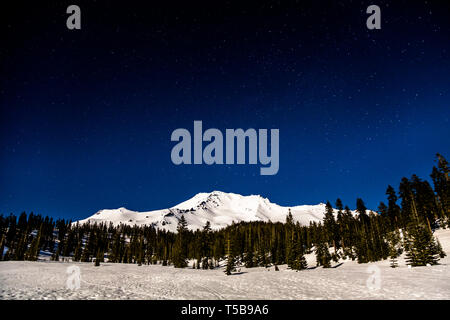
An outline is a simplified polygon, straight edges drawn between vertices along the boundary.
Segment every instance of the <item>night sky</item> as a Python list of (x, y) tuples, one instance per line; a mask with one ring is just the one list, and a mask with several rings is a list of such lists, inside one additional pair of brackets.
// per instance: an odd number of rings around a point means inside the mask
[[(2, 8), (0, 59), (0, 214), (31, 212), (70, 219), (84, 218), (103, 208), (127, 207), (132, 210), (150, 210), (170, 207), (199, 193), (218, 190), (243, 194), (260, 194), (281, 205), (315, 204), (339, 197), (353, 209), (357, 197), (363, 198), (369, 208), (375, 209), (384, 200), (387, 184), (397, 188), (401, 178), (415, 173), (428, 180), (437, 151), (450, 159), (450, 8), (443, 1), (340, 1), (264, 2), (190, 2), (151, 2), (73, 1), (42, 1), (34, 8), (27, 2), (16, 2), (13, 8)], [(260, 176), (260, 165), (173, 165), (169, 154), (175, 143), (170, 141), (171, 132), (179, 127), (193, 131), (193, 120), (202, 120), (204, 129), (250, 128), (280, 129), (280, 169), (276, 176)], [(81, 6), (81, 30), (68, 30), (66, 9), (71, 3)], [(372, 3), (381, 7), (381, 30), (368, 30), (366, 9)]]

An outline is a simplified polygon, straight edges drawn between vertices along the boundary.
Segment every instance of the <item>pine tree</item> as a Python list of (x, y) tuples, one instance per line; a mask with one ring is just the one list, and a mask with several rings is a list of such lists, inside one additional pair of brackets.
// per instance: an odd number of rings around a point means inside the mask
[(292, 249), (290, 255), (288, 266), (289, 267), (294, 270), (302, 270), (307, 268), (307, 264), (306, 260), (304, 256), (304, 251), (303, 246), (300, 235), (296, 233), (293, 240), (292, 245)]
[(235, 257), (231, 254), (227, 257), (227, 261), (225, 271), (226, 275), (231, 275), (232, 272), (236, 271), (236, 264)]
[(78, 242), (74, 252), (73, 261), (79, 261), (81, 260), (82, 250), (83, 252), (82, 246), (82, 242), (81, 237)]
[(35, 238), (33, 239), (31, 244), (26, 255), (26, 259), (30, 261), (35, 261), (38, 259), (39, 253), (39, 246), (43, 230), (43, 225), (41, 224), (40, 228)]
[(118, 262), (120, 261), (120, 257), (121, 241), (121, 237), (119, 232), (117, 232), (113, 237), (112, 241), (111, 251), (109, 255), (109, 262), (114, 262), (112, 263)]
[(186, 262), (187, 256), (187, 222), (182, 214), (177, 227), (177, 235), (172, 254), (172, 260), (175, 268), (183, 268), (187, 267), (187, 260)]
[(103, 256), (103, 252), (100, 251), (100, 248), (97, 252), (95, 262), (95, 266), (100, 266), (100, 261), (102, 260)]
[(142, 266), (142, 265), (144, 261), (144, 239), (141, 237), (139, 241), (137, 257), (137, 260), (138, 266)]
[(287, 218), (286, 216), (285, 231), (285, 251), (286, 263), (289, 264), (292, 257), (292, 252), (294, 244), (294, 227), (295, 227), (292, 214), (290, 209), (289, 207)]
[(230, 239), (228, 239), (227, 242), (227, 261), (225, 271), (226, 275), (229, 275), (236, 270), (236, 263), (235, 258), (232, 252), (231, 247)]
[(395, 249), (391, 249), (390, 254), (390, 266), (391, 268), (395, 268), (398, 267), (397, 254), (396, 250)]
[(51, 259), (53, 261), (59, 261), (59, 257), (61, 254), (61, 243), (59, 243), (56, 251), (52, 254)]
[(413, 224), (408, 227), (408, 236), (407, 241), (408, 243), (406, 247), (407, 253), (406, 257), (407, 259), (407, 264), (413, 266), (419, 266), (434, 265), (438, 263), (439, 257), (439, 253), (438, 246), (435, 241), (433, 236), (426, 227), (414, 224)]
[(391, 223), (391, 224), (394, 228), (399, 226), (400, 224), (400, 208), (397, 204), (397, 200), (398, 200), (396, 193), (393, 187), (389, 185), (388, 186), (386, 191), (387, 199), (388, 199), (387, 214)]
[(255, 266), (254, 263), (254, 255), (252, 249), (250, 249), (250, 251), (245, 254), (244, 261), (243, 261), (246, 268), (251, 268)]
[(337, 252), (336, 240), (337, 238), (337, 230), (338, 230), (336, 222), (334, 216), (333, 212), (334, 212), (333, 208), (330, 202), (328, 201), (327, 201), (325, 209), (324, 220), (323, 218), (323, 223), (325, 234), (325, 241), (333, 245), (335, 255)]
[(291, 269), (296, 270), (302, 270), (307, 269), (308, 265), (304, 255), (301, 251), (291, 263), (289, 266)]
[(330, 268), (331, 266), (331, 260), (332, 258), (328, 248), (328, 244), (325, 242), (324, 237), (325, 236), (321, 235), (318, 242), (316, 244), (316, 248), (315, 252), (316, 256), (316, 265), (318, 266), (322, 266), (325, 268)]
[(355, 235), (356, 231), (354, 226), (356, 222), (350, 209), (348, 206), (345, 206), (344, 213), (343, 211), (342, 218), (343, 227), (342, 235), (343, 243), (345, 243), (343, 255), (347, 256), (353, 260), (355, 259), (353, 252), (353, 247), (355, 243)]
[(179, 233), (183, 233), (187, 231), (187, 222), (184, 215), (181, 215), (180, 219), (177, 226), (177, 232)]
[(450, 184), (449, 169), (449, 165), (446, 159), (440, 154), (436, 154), (437, 160), (438, 162), (437, 167), (433, 165), (433, 169), (431, 175), (430, 175), (433, 181), (434, 186), (434, 190), (436, 193), (436, 201), (440, 212), (440, 216), (450, 218)]
[(370, 222), (369, 217), (366, 212), (367, 210), (366, 206), (365, 206), (364, 202), (361, 198), (357, 198), (356, 205), (356, 210), (358, 214), (358, 218), (361, 223), (368, 226), (369, 220)]
[[(203, 228), (202, 232), (200, 236), (201, 243), (200, 248), (200, 254), (202, 258), (202, 269), (206, 269), (205, 270), (209, 268), (209, 261), (211, 257), (212, 252), (211, 248), (212, 246), (211, 225), (209, 221), (207, 221), (207, 222)], [(200, 268), (200, 264), (198, 263), (196, 268)]]
[(400, 243), (400, 235), (398, 231), (398, 230), (388, 233), (386, 236), (388, 242), (390, 265), (392, 268), (396, 268), (398, 265), (397, 257), (401, 254)]
[(367, 227), (364, 223), (360, 222), (360, 228), (358, 231), (357, 235), (358, 239), (356, 245), (356, 252), (357, 262), (360, 263), (366, 263), (370, 261), (370, 257), (371, 253), (369, 247), (369, 231)]
[(394, 268), (398, 267), (397, 256), (398, 258), (398, 251), (394, 242), (390, 242), (389, 247), (390, 267)]
[(288, 214), (286, 218), (286, 222), (285, 223), (289, 225), (294, 225), (293, 217), (291, 211), (290, 207), (288, 210)]
[(344, 253), (345, 257), (346, 247), (345, 248), (346, 243), (344, 237), (346, 226), (345, 218), (343, 210), (343, 205), (342, 201), (338, 197), (335, 204), (338, 211), (336, 220), (338, 231), (338, 236), (340, 241), (340, 245), (342, 246)]
[(14, 249), (14, 260), (24, 260), (26, 249), (27, 251), (27, 237), (24, 231), (21, 236), (18, 238), (20, 239)]

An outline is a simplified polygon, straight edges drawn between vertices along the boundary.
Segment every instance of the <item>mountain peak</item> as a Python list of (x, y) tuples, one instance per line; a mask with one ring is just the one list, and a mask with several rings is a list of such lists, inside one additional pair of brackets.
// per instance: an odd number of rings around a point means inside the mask
[(101, 210), (89, 218), (79, 221), (79, 223), (94, 222), (112, 222), (113, 224), (144, 225), (152, 225), (158, 228), (176, 232), (177, 225), (180, 218), (184, 216), (188, 224), (188, 228), (193, 230), (200, 229), (209, 221), (213, 229), (218, 229), (223, 228), (235, 222), (265, 221), (280, 222), (284, 222), (290, 209), (294, 219), (303, 225), (309, 225), (310, 222), (318, 222), (323, 220), (325, 203), (321, 203), (317, 205), (302, 205), (286, 207), (270, 202), (270, 200), (259, 195), (243, 195), (215, 190), (214, 191), (198, 193), (191, 198), (172, 207), (165, 209), (143, 212), (132, 211), (123, 207), (116, 209), (109, 209)]

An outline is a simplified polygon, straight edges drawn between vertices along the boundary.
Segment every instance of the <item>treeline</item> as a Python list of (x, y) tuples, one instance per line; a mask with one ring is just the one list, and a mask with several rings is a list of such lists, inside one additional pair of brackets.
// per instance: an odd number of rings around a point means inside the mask
[(48, 253), (54, 261), (64, 260), (101, 263), (100, 262), (173, 265), (180, 268), (187, 267), (187, 260), (194, 260), (193, 268), (210, 269), (218, 267), (219, 261), (226, 260), (226, 273), (230, 274), (238, 263), (249, 267), (276, 265), (288, 264), (291, 269), (299, 270), (308, 268), (304, 254), (315, 253), (317, 266), (330, 267), (332, 262), (341, 259), (357, 260), (361, 264), (390, 258), (392, 267), (397, 267), (397, 257), (406, 251), (407, 263), (413, 266), (432, 265), (445, 255), (440, 244), (432, 235), (435, 228), (450, 228), (450, 187), (448, 162), (439, 153), (431, 174), (433, 185), (415, 175), (402, 179), (397, 192), (391, 185), (386, 190), (387, 202), (380, 202), (377, 212), (368, 211), (362, 199), (356, 200), (356, 216), (338, 198), (333, 205), (327, 201), (323, 222), (303, 226), (294, 222), (292, 214), (288, 211), (285, 223), (261, 222), (241, 222), (213, 232), (209, 222), (200, 230), (194, 231), (188, 230), (186, 220), (181, 216), (176, 233), (157, 229), (151, 226), (136, 226), (105, 224), (75, 224), (63, 219), (56, 220), (38, 215), (22, 213), (18, 218), (14, 215), (0, 216), (0, 260), (38, 260), (39, 254)]

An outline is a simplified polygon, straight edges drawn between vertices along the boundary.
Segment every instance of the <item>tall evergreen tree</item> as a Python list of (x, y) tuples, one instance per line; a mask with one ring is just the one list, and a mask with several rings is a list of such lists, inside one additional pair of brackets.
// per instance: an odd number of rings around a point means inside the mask
[(328, 244), (326, 243), (325, 238), (322, 232), (317, 243), (316, 244), (316, 248), (315, 252), (316, 256), (316, 265), (318, 266), (322, 266), (325, 268), (330, 268), (331, 266), (331, 260), (332, 258), (328, 248)]
[(304, 251), (300, 239), (296, 239), (295, 243), (294, 244), (289, 264), (288, 265), (291, 269), (296, 270), (302, 270), (307, 269), (308, 265), (304, 255)]
[(364, 202), (361, 198), (357, 198), (356, 205), (356, 212), (358, 213), (358, 217), (359, 221), (365, 225), (368, 225), (370, 219), (367, 213), (367, 209)]
[(26, 255), (26, 259), (30, 261), (35, 261), (38, 259), (39, 253), (39, 246), (43, 230), (43, 225), (41, 224), (40, 228), (34, 239), (33, 239), (29, 248)]
[(450, 217), (450, 184), (449, 169), (449, 165), (447, 161), (441, 154), (437, 154), (437, 167), (433, 165), (433, 169), (431, 175), (430, 175), (433, 181), (434, 186), (434, 190), (436, 193), (436, 200), (442, 217), (443, 216)]
[(438, 263), (439, 257), (439, 252), (438, 247), (433, 236), (425, 226), (414, 224), (410, 224), (407, 231), (407, 244), (406, 248), (407, 254), (406, 256), (407, 260), (407, 264), (413, 266), (419, 266), (434, 265)]
[(396, 193), (394, 189), (391, 185), (389, 185), (386, 191), (388, 202), (387, 215), (389, 218), (392, 226), (397, 227), (398, 227), (401, 222), (400, 219), (400, 208), (397, 204), (398, 199)]
[(176, 240), (173, 248), (172, 255), (172, 260), (175, 268), (183, 268), (187, 267), (187, 222), (183, 214), (178, 223)]
[(399, 249), (400, 239), (400, 235), (398, 231), (393, 231), (389, 233), (388, 232), (387, 237), (389, 245), (389, 249), (390, 265), (392, 268), (396, 268), (398, 266), (398, 262), (397, 259), (401, 251)]
[(338, 227), (334, 217), (334, 211), (332, 206), (330, 202), (328, 200), (325, 208), (325, 212), (323, 222), (324, 229), (325, 235), (325, 241), (333, 245), (335, 255), (337, 252), (337, 248), (336, 243)]
[(227, 255), (227, 261), (226, 265), (225, 270), (226, 275), (229, 275), (236, 270), (236, 260), (234, 254), (233, 256), (233, 251), (231, 247), (231, 241), (229, 238), (227, 241), (227, 251), (226, 249)]
[(103, 252), (100, 251), (100, 248), (97, 252), (95, 262), (95, 266), (100, 266), (100, 263), (103, 259)]

